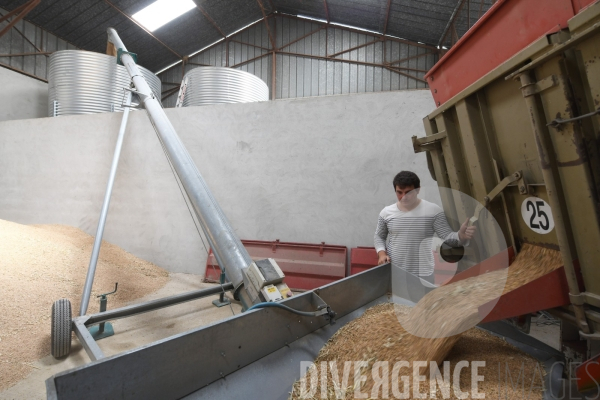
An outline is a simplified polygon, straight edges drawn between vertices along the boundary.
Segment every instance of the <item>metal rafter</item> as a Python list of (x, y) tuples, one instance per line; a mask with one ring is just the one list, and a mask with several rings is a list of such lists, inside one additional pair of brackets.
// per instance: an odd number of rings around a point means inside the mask
[(328, 7), (327, 2), (326, 0), (323, 0), (324, 4), (325, 11), (327, 24), (331, 23), (330, 22), (330, 19)]
[(161, 92), (161, 101), (164, 101), (165, 99), (178, 92), (180, 88), (178, 87), (174, 87), (174, 88)]
[(187, 61), (184, 63), (187, 65), (205, 66), (214, 66), (210, 64), (200, 63), (199, 63)]
[(400, 72), (399, 70), (404, 70), (422, 72), (424, 73), (429, 71), (424, 70), (400, 67), (392, 67), (380, 64), (353, 60), (341, 59), (327, 57), (307, 54), (288, 52), (277, 52), (280, 54), (298, 57), (316, 59), (328, 61), (341, 62), (352, 64), (384, 68), (402, 75), (404, 75), (427, 84), (425, 80), (412, 75)]
[[(292, 44), (331, 26), (329, 23), (319, 23), (320, 27), (292, 41), (282, 45), (281, 48), (268, 49), (252, 44), (243, 42), (228, 38), (227, 41), (237, 43), (262, 49), (265, 53), (240, 62), (231, 66), (231, 68), (236, 68), (269, 56), (273, 56), (273, 62), (277, 54), (286, 55), (297, 57), (317, 59), (326, 61), (343, 62), (350, 64), (378, 67), (384, 68), (389, 71), (423, 83), (428, 83), (424, 79), (402, 71), (411, 71), (419, 73), (424, 73), (428, 71), (416, 68), (402, 67), (394, 65), (405, 61), (430, 55), (439, 54), (440, 50), (432, 46), (416, 43), (406, 40), (358, 30), (350, 28), (333, 26), (334, 28), (362, 34), (373, 37), (373, 41), (330, 55), (322, 56), (281, 51), (285, 48)], [(428, 49), (428, 52), (412, 56), (382, 64), (335, 58), (335, 56), (382, 41), (386, 42), (388, 40)], [(268, 16), (264, 14), (263, 18), (251, 25), (261, 24), (261, 20), (265, 22), (269, 33), (271, 32), (267, 19), (273, 15)], [(290, 19), (305, 20), (305, 19), (290, 15), (277, 13), (277, 15)], [(220, 44), (220, 42), (207, 47), (204, 51)], [(174, 92), (163, 97), (163, 100), (168, 97), (172, 96)], [(275, 86), (272, 87), (272, 97), (275, 91)], [(262, 5), (261, 1), (257, 0), (258, 4)], [(262, 6), (260, 10), (265, 10)]]
[(323, 25), (318, 28), (286, 44), (281, 46), (277, 51), (279, 51), (289, 46), (314, 34), (326, 28), (327, 27)]
[[(433, 54), (439, 54), (440, 50), (433, 46), (421, 44), (403, 39), (393, 37), (385, 36), (385, 40), (406, 44), (427, 49), (433, 52)], [(313, 22), (317, 24), (320, 24), (323, 29), (331, 27), (357, 33), (376, 38), (381, 38), (381, 35), (361, 30), (344, 27), (335, 26), (325, 23)], [(269, 52), (249, 60), (247, 60), (231, 66), (231, 68), (237, 67), (268, 55), (271, 53), (271, 49), (262, 48)], [(276, 15), (278, 16), (290, 19), (306, 21), (306, 19), (287, 14), (279, 13)], [(261, 47), (259, 46), (237, 41), (233, 39), (229, 38), (228, 41), (234, 42), (255, 47)], [(223, 43), (220, 41), (204, 49), (206, 51)], [(246, 28), (247, 29), (263, 22), (262, 18)], [(278, 53), (291, 42), (283, 45), (280, 50), (277, 50)], [(317, 32), (316, 30), (308, 34), (313, 34)], [(382, 67), (385, 65), (377, 65)]]
[[(227, 67), (229, 62), (229, 50), (228, 41), (238, 42), (231, 38), (236, 36), (240, 34), (238, 31), (235, 35), (231, 35), (225, 40), (221, 39), (209, 46), (203, 49), (203, 52), (213, 48), (220, 45), (224, 42), (226, 43), (226, 50), (227, 54), (226, 57)], [(262, 18), (244, 28), (249, 29), (261, 23), (262, 23)], [(162, 74), (175, 67), (178, 63), (170, 68), (161, 72)], [(240, 44), (250, 45), (247, 43), (239, 42)], [(271, 49), (266, 49), (267, 51), (271, 51)]]
[(478, 16), (478, 19), (482, 17), (481, 16), (483, 8), (484, 0), (481, 0)]
[[(276, 49), (275, 47), (273, 48), (272, 57), (271, 76), (272, 80), (271, 85), (271, 99), (274, 100), (276, 99), (276, 67), (277, 69), (276, 62)], [(277, 19), (273, 18), (274, 27), (275, 33), (277, 30)]]
[(16, 15), (0, 32), (0, 38), (7, 32), (16, 24), (22, 19), (34, 8), (39, 4), (41, 0), (31, 0), (26, 3), (9, 12), (5, 15), (0, 18), (0, 22), (7, 20), (10, 16)]
[(427, 84), (427, 81), (424, 79), (417, 77), (413, 75), (402, 72), (392, 67), (386, 66), (382, 67), (394, 73), (395, 73), (418, 81), (423, 83)]
[(272, 49), (267, 48), (254, 44), (244, 42), (232, 39), (228, 39), (229, 42), (236, 43), (243, 45), (252, 47), (267, 51), (272, 51)]
[(464, 4), (465, 0), (458, 0), (457, 4), (450, 18), (442, 35), (438, 44), (438, 47), (442, 46), (443, 43), (451, 27), (454, 23), (455, 20), (460, 12), (461, 9)]
[(457, 39), (454, 41), (453, 41), (452, 45), (456, 43), (460, 39), (459, 36), (458, 31), (456, 29), (456, 25), (453, 21), (452, 26), (453, 38)]
[(0, 57), (9, 57), (26, 56), (49, 55), (53, 53), (51, 52), (39, 52), (35, 53), (18, 53), (4, 54), (0, 54)]
[(272, 54), (272, 52), (268, 52), (254, 57), (247, 60), (243, 61), (231, 66), (231, 68), (235, 68), (249, 63), (257, 60), (263, 58)]
[(31, 0), (26, 3), (25, 3), (18, 7), (12, 10), (7, 12), (7, 14), (1, 17), (0, 18), (0, 22), (2, 22), (6, 20), (12, 16), (12, 15), (17, 14), (25, 10), (30, 4), (34, 0)]
[(380, 39), (375, 39), (375, 40), (359, 45), (338, 52), (327, 56), (327, 57), (334, 58), (342, 54), (344, 54), (367, 46), (372, 45), (381, 41)]
[(126, 13), (120, 9), (108, 0), (104, 1), (110, 6), (116, 10), (139, 27), (146, 32), (146, 33), (157, 41), (180, 59), (183, 59), (183, 57), (167, 45), (148, 30), (134, 19)]
[(394, 65), (392, 64), (396, 64), (413, 59), (418, 58), (429, 55), (431, 55), (436, 54), (431, 52), (427, 52), (425, 53), (419, 54), (404, 58), (389, 62), (387, 65), (392, 66)]
[[(346, 31), (353, 32), (363, 35), (382, 39), (382, 34), (350, 28), (345, 26), (343, 27), (315, 21), (311, 21), (312, 23), (319, 24), (336, 29), (342, 29)], [(439, 50), (434, 46), (423, 44), (418, 43), (407, 40), (389, 36), (385, 36), (385, 39), (391, 41), (408, 44), (413, 46), (418, 47), (429, 49), (438, 52)], [(307, 21), (307, 19), (287, 14), (279, 13), (277, 15), (285, 18), (304, 21)]]
[(261, 10), (263, 16), (263, 20), (266, 26), (268, 34), (269, 37), (271, 42), (272, 48), (274, 51), (276, 48), (276, 43), (274, 39), (274, 37), (271, 31), (268, 21), (267, 22), (267, 17), (263, 4), (261, 0), (257, 0), (257, 2)]
[(386, 35), (388, 22), (389, 21), (389, 17), (391, 6), (391, 0), (388, 0), (386, 12), (385, 18), (383, 31), (383, 35)]
[(204, 16), (213, 26), (220, 34), (224, 38), (228, 37), (227, 36), (220, 28), (216, 23), (210, 16), (201, 6), (196, 3), (195, 4), (198, 9)]
[[(42, 52), (42, 50), (34, 43), (29, 39), (15, 26), (13, 26), (13, 29), (25, 40), (31, 45), (39, 52)], [(42, 39), (44, 30), (40, 28), (41, 29)], [(1, 14), (0, 12), (0, 16), (4, 16)]]
[(470, 0), (467, 0), (467, 4), (468, 24), (468, 29), (470, 29), (471, 25), (471, 15)]
[(263, 17), (264, 22), (267, 29), (268, 34), (271, 44), (271, 53), (266, 53), (272, 55), (272, 68), (271, 72), (272, 76), (271, 96), (273, 101), (275, 99), (276, 89), (275, 72), (276, 74), (276, 58), (277, 50), (276, 41), (274, 36), (271, 30), (267, 17), (264, 6), (261, 0), (256, 0), (261, 10)]

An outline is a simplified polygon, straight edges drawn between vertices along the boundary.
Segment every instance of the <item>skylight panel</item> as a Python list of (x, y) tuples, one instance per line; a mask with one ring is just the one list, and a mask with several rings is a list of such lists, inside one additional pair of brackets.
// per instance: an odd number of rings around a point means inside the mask
[(195, 3), (191, 0), (158, 0), (135, 14), (132, 17), (150, 31), (153, 31), (182, 15), (195, 7)]

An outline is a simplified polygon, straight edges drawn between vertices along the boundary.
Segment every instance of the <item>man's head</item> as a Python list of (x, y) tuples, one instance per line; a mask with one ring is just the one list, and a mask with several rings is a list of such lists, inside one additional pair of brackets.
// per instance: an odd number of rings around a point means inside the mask
[(420, 180), (418, 176), (414, 173), (410, 171), (402, 171), (394, 177), (393, 184), (398, 200), (407, 206), (414, 204), (418, 200), (417, 196), (420, 188)]

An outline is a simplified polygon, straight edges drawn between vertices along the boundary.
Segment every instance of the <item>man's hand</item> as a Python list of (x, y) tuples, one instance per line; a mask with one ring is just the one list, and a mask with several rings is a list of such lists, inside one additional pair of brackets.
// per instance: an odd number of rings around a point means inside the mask
[(385, 251), (384, 252), (383, 250), (378, 253), (378, 265), (380, 265), (391, 262), (390, 261), (390, 258)]
[(461, 226), (458, 232), (459, 238), (461, 242), (472, 239), (473, 236), (476, 230), (476, 226), (468, 226), (469, 221), (468, 217), (466, 220)]

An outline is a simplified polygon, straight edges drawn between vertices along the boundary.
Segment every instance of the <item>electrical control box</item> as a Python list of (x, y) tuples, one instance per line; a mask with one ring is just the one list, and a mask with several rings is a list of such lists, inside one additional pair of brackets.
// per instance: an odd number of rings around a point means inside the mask
[(255, 292), (260, 293), (261, 297), (267, 302), (274, 301), (279, 301), (291, 296), (292, 292), (282, 280), (286, 277), (274, 259), (268, 258), (269, 259), (257, 260), (251, 264), (246, 270), (246, 275), (252, 286), (251, 292)]
[(263, 287), (261, 291), (261, 293), (264, 297), (267, 302), (278, 301), (283, 300), (283, 297), (277, 287), (273, 285), (266, 285), (268, 286)]
[(285, 276), (280, 268), (274, 259), (268, 258), (269, 259), (258, 260), (254, 262), (248, 267), (247, 274), (248, 278), (251, 282), (257, 291), (261, 291), (264, 286), (276, 284), (282, 282)]

